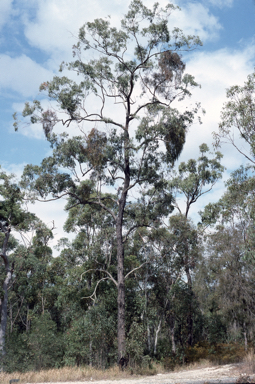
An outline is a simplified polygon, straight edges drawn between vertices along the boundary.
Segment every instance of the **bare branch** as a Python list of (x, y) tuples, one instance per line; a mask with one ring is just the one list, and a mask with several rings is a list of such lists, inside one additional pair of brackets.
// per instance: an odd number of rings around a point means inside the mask
[(96, 268), (92, 268), (94, 269), (90, 269), (86, 271), (81, 274), (80, 279), (81, 280), (83, 275), (89, 272), (94, 271), (98, 271), (106, 273), (116, 286), (118, 286), (118, 283), (117, 282), (109, 272), (105, 270)]
[(137, 270), (138, 270), (144, 266), (144, 265), (149, 263), (149, 261), (147, 261), (145, 262), (138, 267), (135, 268), (128, 273), (125, 277), (125, 279), (132, 273)]
[[(80, 298), (82, 299), (86, 299), (89, 298), (93, 300), (94, 302), (96, 299), (96, 292), (97, 288), (101, 281), (108, 280), (110, 279), (107, 277), (105, 278), (103, 278), (98, 281), (95, 288), (93, 292), (90, 296)], [(95, 298), (92, 297), (94, 296)]]

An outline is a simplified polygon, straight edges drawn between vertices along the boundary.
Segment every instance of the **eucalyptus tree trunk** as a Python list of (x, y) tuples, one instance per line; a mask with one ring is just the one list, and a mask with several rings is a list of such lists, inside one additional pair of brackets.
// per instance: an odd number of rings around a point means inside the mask
[(171, 348), (174, 355), (176, 352), (175, 334), (175, 316), (172, 314), (170, 317), (170, 318), (168, 322), (170, 328), (171, 344)]
[(190, 271), (190, 269), (188, 265), (186, 265), (185, 269), (187, 280), (190, 297), (189, 298), (188, 312), (187, 319), (187, 327), (188, 331), (187, 344), (188, 346), (192, 346), (193, 342), (193, 319), (192, 306), (193, 296), (192, 281)]
[(158, 327), (156, 331), (154, 345), (154, 355), (156, 355), (157, 351), (158, 336), (161, 329), (162, 317), (159, 322)]
[(2, 371), (3, 369), (3, 358), (5, 354), (5, 338), (7, 322), (7, 315), (8, 293), (8, 287), (12, 276), (12, 272), (10, 268), (9, 261), (9, 259), (7, 255), (7, 247), (11, 229), (9, 225), (8, 227), (5, 226), (3, 230), (5, 237), (3, 242), (2, 251), (0, 255), (2, 258), (4, 263), (5, 269), (5, 277), (2, 288), (3, 288), (3, 292), (1, 297), (0, 298), (0, 314), (1, 318), (0, 331), (0, 354), (1, 358), (0, 367)]
[[(192, 311), (193, 307), (192, 303), (193, 299), (193, 295), (192, 280), (190, 270), (190, 260), (188, 248), (187, 239), (185, 239), (185, 246), (186, 250), (185, 261), (185, 270), (189, 292), (190, 297), (189, 298), (188, 310), (187, 321), (188, 336), (187, 337), (187, 346), (192, 346), (193, 342), (193, 315)], [(189, 208), (187, 208), (185, 216), (185, 217), (187, 221), (188, 216)]]
[(248, 348), (247, 333), (247, 329), (245, 321), (243, 324), (244, 333), (243, 331), (244, 337), (245, 350), (246, 352)]
[[(124, 179), (123, 188), (119, 202), (119, 207), (116, 226), (117, 242), (117, 267), (118, 287), (117, 285), (118, 293), (118, 297), (117, 301), (118, 307), (118, 331), (117, 329), (118, 337), (118, 362), (123, 357), (125, 357), (126, 350), (125, 339), (125, 287), (124, 264), (124, 252), (123, 235), (122, 231), (123, 227), (123, 222), (124, 210), (126, 203), (128, 190), (130, 183), (130, 175), (129, 152), (128, 147), (129, 143), (128, 124), (127, 122), (125, 129), (124, 152)], [(129, 116), (127, 116), (128, 121)]]
[(118, 331), (117, 329), (118, 337), (118, 362), (125, 354), (125, 292), (124, 269), (124, 250), (122, 236), (122, 224), (123, 218), (120, 214), (117, 221), (117, 229), (116, 227), (117, 233), (117, 275), (118, 279), (117, 283), (118, 295), (117, 301), (118, 307)]

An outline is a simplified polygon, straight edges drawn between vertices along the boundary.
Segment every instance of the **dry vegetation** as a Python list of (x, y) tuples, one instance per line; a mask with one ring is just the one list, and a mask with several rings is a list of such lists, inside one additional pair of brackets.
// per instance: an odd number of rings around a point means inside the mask
[[(36, 372), (32, 371), (24, 373), (17, 372), (11, 373), (0, 373), (0, 384), (9, 384), (11, 379), (18, 379), (20, 380), (19, 384), (26, 383), (37, 383), (60, 382), (85, 381), (106, 380), (113, 380), (133, 378), (143, 375), (145, 376), (154, 375), (161, 373), (167, 373), (170, 369), (165, 364), (155, 363), (150, 367), (128, 368), (123, 372), (116, 366), (103, 370), (87, 366), (85, 367), (67, 367), (56, 369), (44, 370)], [(239, 380), (246, 378), (255, 373), (255, 354), (253, 349), (250, 349), (245, 355), (243, 359), (243, 363), (239, 370), (240, 374)], [(176, 372), (183, 370), (191, 370), (207, 368), (217, 365), (216, 361), (211, 361), (211, 359), (199, 359), (201, 360), (182, 366), (177, 365), (172, 369)], [(225, 364), (225, 360), (221, 362)]]
[(14, 372), (10, 374), (4, 373), (0, 373), (0, 384), (9, 384), (10, 379), (20, 379), (19, 384), (26, 383), (38, 383), (57, 382), (80, 381), (82, 380), (87, 381), (91, 381), (91, 377), (94, 380), (111, 380), (129, 378), (133, 377), (137, 375), (152, 375), (165, 372), (163, 366), (160, 364), (155, 364), (150, 370), (149, 368), (129, 369), (129, 368), (122, 372), (117, 366), (109, 368), (104, 370), (96, 369), (92, 367), (66, 367), (58, 369), (44, 370), (37, 372), (25, 372), (27, 373)]
[(244, 364), (248, 373), (255, 373), (255, 356), (254, 351), (252, 348), (246, 355), (244, 359)]

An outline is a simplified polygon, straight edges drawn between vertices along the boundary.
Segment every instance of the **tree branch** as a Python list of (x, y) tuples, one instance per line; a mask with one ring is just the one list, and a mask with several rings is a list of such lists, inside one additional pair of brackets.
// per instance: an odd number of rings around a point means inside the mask
[[(103, 278), (98, 281), (95, 288), (93, 292), (90, 296), (80, 298), (82, 299), (91, 298), (94, 302), (96, 299), (96, 291), (98, 286), (100, 282), (105, 280), (109, 280), (109, 278), (107, 277), (105, 278)], [(93, 297), (94, 295), (95, 299)]]
[(118, 286), (118, 283), (117, 282), (109, 272), (105, 270), (96, 268), (92, 268), (94, 269), (90, 269), (82, 273), (80, 279), (81, 280), (83, 275), (91, 271), (98, 271), (106, 273), (116, 286)]
[(145, 262), (138, 267), (135, 268), (128, 273), (124, 278), (125, 279), (132, 273), (137, 270), (143, 267), (144, 265), (150, 263), (147, 261)]

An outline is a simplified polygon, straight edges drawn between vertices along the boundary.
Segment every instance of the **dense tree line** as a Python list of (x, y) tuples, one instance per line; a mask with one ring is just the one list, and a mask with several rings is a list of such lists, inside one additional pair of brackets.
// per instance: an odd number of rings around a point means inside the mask
[[(0, 306), (1, 314), (0, 345), (3, 368), (10, 371), (87, 364), (104, 368), (124, 359), (132, 366), (148, 363), (152, 358), (174, 362), (188, 361), (196, 347), (205, 343), (212, 346), (222, 343), (238, 342), (246, 347), (254, 342), (254, 232), (254, 100), (255, 74), (251, 75), (243, 87), (231, 87), (226, 96), (230, 99), (223, 108), (219, 131), (215, 135), (215, 146), (228, 139), (250, 163), (233, 173), (226, 185), (226, 191), (219, 202), (205, 206), (198, 225), (190, 218), (190, 207), (203, 195), (210, 192), (224, 171), (221, 152), (210, 153), (207, 145), (201, 143), (199, 158), (175, 164), (183, 149), (187, 129), (193, 122), (200, 109), (198, 105), (191, 110), (177, 108), (197, 85), (193, 77), (185, 73), (185, 65), (181, 54), (202, 44), (196, 36), (185, 36), (178, 28), (168, 31), (168, 20), (175, 7), (171, 5), (162, 10), (157, 3), (151, 10), (137, 0), (133, 0), (119, 30), (110, 26), (110, 21), (99, 19), (87, 23), (80, 29), (79, 40), (74, 49), (75, 62), (60, 66), (65, 75), (42, 84), (41, 91), (46, 91), (55, 108), (43, 110), (40, 99), (26, 105), (22, 116), (33, 124), (41, 124), (52, 149), (52, 155), (44, 159), (40, 166), (26, 165), (20, 184), (1, 170), (0, 197), (0, 224), (2, 251)], [(67, 233), (76, 233), (73, 242), (64, 237), (58, 242), (58, 257), (53, 257), (49, 244), (54, 230), (26, 211), (25, 201), (46, 200), (66, 198), (67, 219), (64, 228)], [(250, 150), (247, 154), (234, 142), (233, 128), (238, 130)], [(15, 129), (21, 125), (16, 116)], [(17, 232), (23, 241), (17, 241)], [(71, 79), (66, 74), (72, 70)]]

